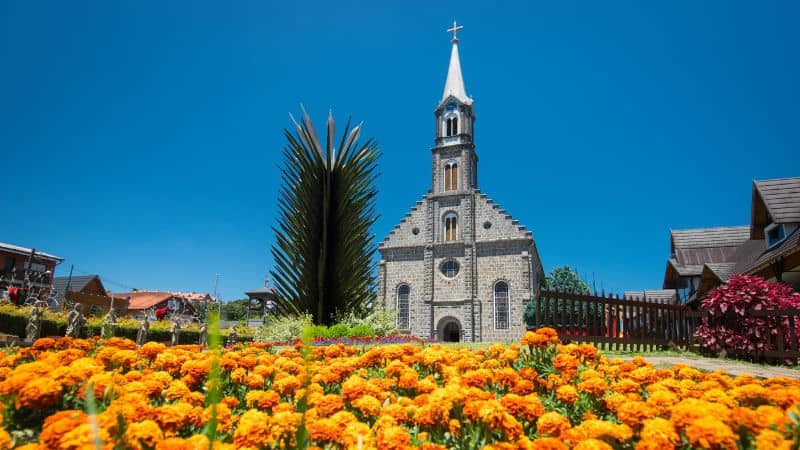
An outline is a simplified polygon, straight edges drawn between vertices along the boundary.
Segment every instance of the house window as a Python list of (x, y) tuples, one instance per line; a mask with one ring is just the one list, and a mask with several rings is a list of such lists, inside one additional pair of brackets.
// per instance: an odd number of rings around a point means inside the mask
[(456, 161), (450, 160), (445, 163), (444, 172), (444, 190), (447, 191), (458, 190), (458, 165)]
[(502, 281), (500, 281), (494, 284), (494, 301), (495, 323), (495, 329), (509, 329), (509, 291), (508, 284)]
[(460, 267), (458, 263), (453, 260), (447, 260), (441, 267), (441, 271), (444, 276), (448, 278), (454, 278), (458, 274)]
[(444, 241), (455, 241), (457, 238), (457, 217), (454, 213), (450, 213), (444, 217)]
[(773, 223), (765, 227), (765, 232), (767, 243), (768, 249), (782, 242), (785, 238), (785, 232), (783, 224), (777, 224)]
[(398, 310), (397, 325), (398, 329), (405, 330), (410, 329), (410, 287), (405, 284), (402, 285), (397, 288), (397, 312)]

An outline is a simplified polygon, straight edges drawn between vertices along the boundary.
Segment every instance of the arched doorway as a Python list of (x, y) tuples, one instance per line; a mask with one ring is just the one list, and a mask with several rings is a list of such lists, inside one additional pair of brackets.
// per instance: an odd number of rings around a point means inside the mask
[(461, 342), (461, 334), (462, 330), (460, 322), (456, 319), (451, 317), (440, 320), (439, 325), (439, 340), (443, 342)]

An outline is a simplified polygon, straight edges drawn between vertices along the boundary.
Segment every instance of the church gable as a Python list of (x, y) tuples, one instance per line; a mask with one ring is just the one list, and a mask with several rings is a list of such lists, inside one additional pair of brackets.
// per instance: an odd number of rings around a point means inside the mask
[(379, 248), (389, 248), (424, 245), (425, 243), (425, 227), (427, 216), (427, 194), (419, 200), (396, 226), (392, 230), (384, 240), (380, 243)]
[(532, 232), (526, 230), (526, 226), (522, 225), (496, 203), (485, 194), (479, 193), (475, 207), (476, 215), (476, 220), (475, 224), (477, 241), (482, 241), (504, 239), (533, 239)]

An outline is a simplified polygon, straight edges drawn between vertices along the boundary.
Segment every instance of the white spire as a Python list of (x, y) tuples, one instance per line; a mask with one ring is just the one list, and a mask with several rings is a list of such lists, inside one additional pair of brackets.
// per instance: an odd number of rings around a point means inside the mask
[(452, 41), (453, 42), (447, 78), (443, 93), (442, 102), (451, 95), (460, 101), (467, 104), (471, 104), (472, 100), (467, 96), (462, 75), (458, 50), (458, 40), (455, 35), (455, 32), (464, 27), (458, 26), (454, 23), (453, 28), (447, 31), (454, 34)]

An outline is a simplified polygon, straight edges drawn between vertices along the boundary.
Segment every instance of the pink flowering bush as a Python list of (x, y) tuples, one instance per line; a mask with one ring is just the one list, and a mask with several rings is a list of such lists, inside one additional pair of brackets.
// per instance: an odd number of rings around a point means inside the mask
[[(800, 294), (784, 283), (769, 282), (757, 276), (739, 275), (733, 277), (724, 285), (714, 290), (701, 302), (701, 307), (708, 312), (703, 316), (702, 323), (696, 330), (700, 343), (706, 348), (718, 353), (724, 351), (728, 353), (749, 353), (775, 349), (771, 338), (780, 332), (784, 333), (784, 342), (788, 343), (790, 338), (789, 322), (787, 317), (753, 317), (750, 312), (786, 308), (800, 308)], [(795, 322), (796, 333), (800, 336), (800, 319)]]

